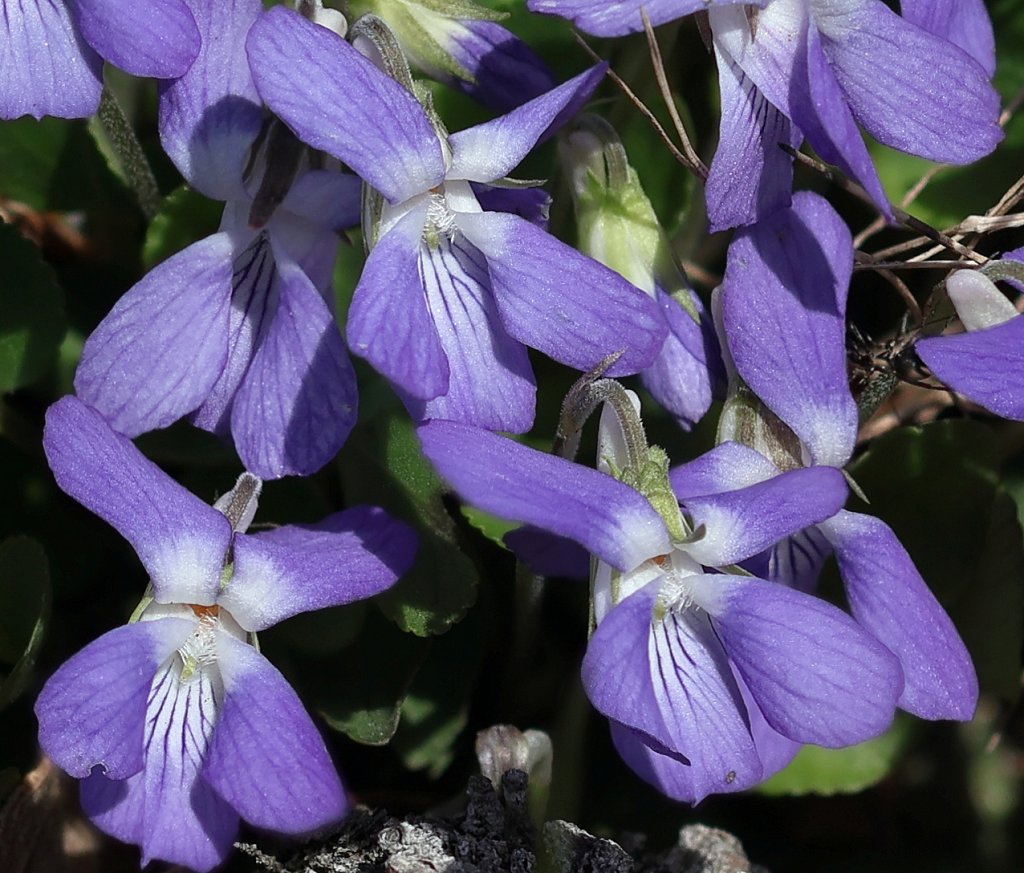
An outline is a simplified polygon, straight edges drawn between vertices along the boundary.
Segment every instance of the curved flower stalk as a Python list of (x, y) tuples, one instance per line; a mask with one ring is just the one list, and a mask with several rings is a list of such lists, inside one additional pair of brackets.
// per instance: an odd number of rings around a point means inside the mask
[(583, 663), (583, 682), (594, 706), (610, 719), (616, 744), (629, 766), (669, 796), (694, 803), (710, 793), (747, 789), (785, 765), (802, 742), (839, 747), (877, 735), (890, 724), (903, 681), (896, 658), (839, 610), (807, 594), (745, 575), (733, 564), (816, 518), (828, 518), (844, 501), (847, 487), (838, 472), (825, 468), (800, 470), (725, 497), (689, 500), (681, 509), (668, 486), (666, 457), (605, 411), (600, 436), (601, 470), (594, 470), (463, 424), (432, 420), (418, 429), (425, 453), (462, 497), (485, 510), (579, 542), (596, 558), (592, 600), (595, 629)]
[[(845, 305), (852, 268), (852, 244), (848, 229), (828, 203), (816, 195), (801, 191), (794, 196), (792, 207), (737, 234), (729, 249), (726, 270), (718, 301), (727, 359), (733, 375), (733, 397), (727, 402), (718, 434), (723, 443), (700, 459), (673, 471), (671, 483), (682, 499), (725, 494), (811, 463), (841, 468), (850, 460), (857, 434), (857, 408), (849, 389), (845, 345)], [(835, 554), (852, 616), (899, 658), (906, 681), (899, 703), (903, 709), (927, 719), (971, 719), (977, 702), (978, 685), (971, 659), (952, 622), (932, 594), (893, 531), (885, 523), (869, 515), (840, 510), (811, 529), (778, 545), (771, 554), (770, 577), (806, 591), (814, 588), (820, 567), (831, 550)]]
[(563, 121), (594, 88), (605, 70), (598, 66), (495, 120), (443, 138), (413, 95), (342, 40), (280, 7), (264, 14), (252, 29), (248, 43), (257, 88), (268, 105), (307, 143), (344, 161), (384, 198), (379, 218), (367, 228), (371, 249), (348, 314), (347, 335), (351, 351), (369, 361), (398, 388), (414, 417), (459, 419), (489, 428), (520, 432), (530, 429), (534, 416), (535, 386), (526, 346), (535, 348), (561, 362), (585, 371), (612, 352), (623, 350), (615, 372), (635, 372), (651, 363), (667, 332), (656, 303), (612, 271), (575, 251), (516, 214), (483, 211), (471, 183), (500, 184), (542, 135)]
[(639, 374), (643, 384), (684, 430), (688, 430), (707, 412), (712, 400), (713, 383), (719, 380), (720, 354), (711, 319), (706, 316), (700, 299), (690, 288), (665, 233), (615, 130), (599, 116), (586, 115), (579, 117), (561, 137), (560, 151), (573, 194), (579, 230), (579, 249), (613, 269), (656, 300), (665, 317), (670, 331), (654, 363)]
[(952, 389), (996, 414), (1008, 419), (1024, 421), (1024, 385), (1019, 377), (1024, 356), (1024, 321), (1014, 304), (996, 286), (993, 279), (1010, 279), (1019, 291), (1024, 275), (1024, 248), (1005, 253), (1001, 260), (989, 264), (977, 271), (958, 270), (946, 279), (946, 288), (966, 332), (957, 334), (920, 339), (914, 345), (916, 352), (936, 377)]
[(38, 119), (46, 115), (68, 118), (87, 117), (97, 111), (102, 88), (102, 64), (104, 60), (136, 76), (166, 78), (183, 75), (200, 50), (200, 35), (184, 0), (138, 0), (129, 11), (117, 0), (0, 0), (0, 119), (11, 119), (28, 114)]
[(552, 74), (542, 60), (522, 41), (498, 22), (508, 17), (507, 13), (496, 12), (469, 0), (429, 0), (425, 2), (402, 0), (356, 0), (347, 4), (354, 19), (365, 13), (377, 14), (393, 30), (412, 66), (433, 78), (461, 91), (497, 111), (507, 111), (550, 90), (555, 84)]
[(258, 0), (186, 0), (203, 35), (203, 50), (187, 74), (163, 86), (160, 101), (160, 132), (164, 147), (190, 184), (210, 198), (226, 201), (220, 232), (191, 245), (155, 268), (123, 296), (86, 342), (75, 378), (76, 393), (121, 432), (132, 437), (189, 415), (194, 424), (233, 441), (245, 467), (264, 478), (315, 473), (336, 454), (356, 421), (356, 380), (333, 314), (331, 275), (340, 230), (358, 222), (360, 182), (354, 176), (324, 169), (280, 122), (266, 118), (250, 74), (244, 47), (246, 35), (263, 8)]
[(389, 587), (411, 564), (416, 541), (411, 531), (376, 508), (360, 507), (335, 514), (314, 525), (286, 526), (255, 534), (245, 533), (255, 511), (261, 480), (244, 472), (234, 489), (210, 507), (178, 485), (78, 399), (67, 397), (49, 409), (43, 444), (59, 487), (114, 526), (132, 544), (150, 575), (150, 589), (130, 624), (108, 632), (67, 661), (47, 682), (36, 703), (41, 748), (62, 768), (80, 780), (83, 809), (103, 831), (142, 848), (144, 865), (156, 857), (204, 872), (220, 863), (229, 851), (241, 818), (255, 826), (289, 834), (303, 834), (338, 821), (349, 805), (321, 737), (286, 680), (255, 648), (255, 633), (298, 613), (366, 598)]
[(641, 30), (640, 6), (644, 6), (655, 24), (707, 8), (719, 75), (722, 109), (718, 146), (705, 187), (711, 230), (752, 223), (788, 203), (792, 182), (792, 160), (778, 145), (798, 146), (804, 138), (825, 161), (835, 164), (864, 187), (882, 213), (891, 218), (889, 204), (858, 128), (858, 124), (884, 145), (932, 160), (960, 164), (971, 162), (991, 152), (1003, 136), (998, 123), (998, 96), (989, 81), (994, 65), (990, 23), (983, 3), (971, 0), (952, 12), (952, 2), (939, 4), (951, 14), (945, 17), (916, 2), (904, 4), (906, 16), (895, 15), (882, 0), (773, 0), (756, 3), (734, 2), (582, 2), (578, 0), (529, 0), (534, 11), (558, 14), (601, 36)]

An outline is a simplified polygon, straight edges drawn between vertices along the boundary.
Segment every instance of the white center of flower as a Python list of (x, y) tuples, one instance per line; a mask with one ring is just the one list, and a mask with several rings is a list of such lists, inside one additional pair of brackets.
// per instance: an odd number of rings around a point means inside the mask
[(447, 237), (450, 241), (454, 236), (456, 231), (455, 212), (449, 207), (443, 186), (430, 192), (425, 223), (423, 233), (423, 239), (430, 245), (436, 245), (442, 236)]

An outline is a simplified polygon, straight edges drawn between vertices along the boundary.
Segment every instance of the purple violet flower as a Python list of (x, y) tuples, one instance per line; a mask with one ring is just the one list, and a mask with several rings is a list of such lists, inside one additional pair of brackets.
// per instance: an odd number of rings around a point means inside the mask
[(934, 375), (950, 388), (994, 413), (1008, 419), (1024, 421), (1024, 383), (1019, 376), (1024, 362), (1024, 320), (1013, 303), (994, 284), (993, 278), (1009, 279), (1018, 291), (1024, 290), (1020, 280), (1024, 274), (1024, 247), (1007, 253), (980, 270), (957, 270), (946, 279), (946, 287), (964, 329), (962, 333), (920, 339), (915, 344), (914, 349)]
[(594, 706), (611, 720), (615, 743), (630, 767), (671, 797), (695, 803), (709, 793), (735, 791), (755, 784), (785, 765), (802, 742), (843, 747), (882, 733), (891, 722), (903, 679), (894, 656), (838, 609), (810, 595), (746, 575), (732, 565), (815, 518), (828, 518), (845, 500), (846, 485), (837, 471), (819, 467), (797, 471), (722, 497), (698, 498), (683, 505), (689, 522), (667, 487), (667, 457), (652, 449), (638, 466), (633, 462), (621, 425), (605, 408), (599, 440), (600, 470), (594, 470), (460, 423), (432, 420), (418, 429), (425, 453), (461, 496), (485, 510), (572, 539), (591, 551), (597, 561), (591, 598), (596, 626), (583, 663), (583, 682)]
[(345, 794), (320, 735), (286, 680), (255, 648), (255, 634), (295, 614), (366, 598), (386, 589), (410, 566), (416, 542), (412, 531), (377, 508), (359, 507), (335, 514), (314, 525), (285, 526), (247, 535), (261, 483), (248, 472), (212, 508), (178, 485), (78, 399), (67, 396), (48, 410), (43, 445), (57, 482), (64, 491), (113, 525), (134, 547), (150, 576), (150, 589), (130, 623), (102, 635), (51, 675), (36, 703), (41, 747), (60, 767), (81, 781), (81, 801), (86, 814), (105, 832), (142, 848), (144, 865), (156, 857), (204, 872), (220, 863), (229, 851), (241, 817), (254, 826), (288, 834), (304, 834), (337, 821), (348, 809)]
[(120, 432), (132, 437), (189, 415), (195, 425), (232, 440), (245, 467), (263, 478), (316, 472), (336, 454), (356, 420), (356, 380), (334, 317), (331, 277), (339, 230), (358, 222), (360, 181), (354, 176), (315, 167), (315, 158), (280, 122), (266, 118), (249, 71), (244, 39), (263, 8), (258, 0), (187, 0), (204, 39), (201, 53), (187, 74), (161, 87), (160, 132), (165, 149), (189, 182), (206, 196), (226, 202), (220, 232), (189, 246), (152, 270), (120, 299), (87, 341), (75, 378), (76, 392)]
[(184, 0), (138, 0), (128, 12), (120, 0), (0, 0), (0, 119), (11, 119), (28, 114), (38, 119), (46, 115), (70, 118), (91, 116), (98, 108), (102, 87), (102, 64), (104, 59), (133, 75), (162, 78), (180, 76), (188, 69), (200, 48), (200, 35)]
[(341, 39), (281, 7), (266, 12), (253, 28), (248, 43), (256, 84), (264, 100), (304, 141), (344, 161), (384, 198), (379, 220), (366, 229), (372, 247), (348, 314), (347, 335), (351, 351), (369, 361), (397, 387), (415, 417), (459, 419), (490, 428), (522, 433), (534, 422), (535, 386), (526, 346), (536, 348), (558, 361), (585, 371), (614, 351), (624, 351), (613, 372), (631, 374), (652, 362), (667, 331), (656, 303), (612, 271), (572, 249), (516, 214), (483, 211), (471, 183), (500, 183), (544, 133), (561, 123), (594, 88), (605, 69), (598, 66), (500, 118), (442, 138), (415, 97)]
[[(841, 469), (851, 458), (858, 429), (857, 409), (849, 388), (845, 342), (845, 307), (852, 266), (852, 241), (846, 225), (826, 201), (813, 193), (794, 194), (792, 207), (738, 233), (729, 248), (726, 270), (718, 301), (728, 366), (767, 408), (767, 415), (749, 415), (751, 400), (736, 396), (726, 403), (719, 438), (742, 438), (745, 445), (725, 441), (710, 453), (672, 472), (672, 487), (684, 502), (696, 497), (721, 496), (808, 464), (828, 465)], [(814, 589), (819, 568), (831, 549), (836, 557), (852, 615), (860, 624), (898, 657), (906, 680), (898, 705), (922, 718), (970, 720), (979, 694), (972, 661), (952, 622), (932, 594), (893, 531), (877, 518), (841, 509), (801, 536), (781, 542), (771, 554), (770, 577), (803, 590)]]
[[(531, 10), (561, 15), (597, 35), (617, 35), (642, 29), (639, 7), (645, 6), (653, 25), (707, 9), (719, 73), (722, 107), (719, 143), (705, 187), (711, 230), (751, 223), (788, 204), (792, 181), (792, 161), (778, 143), (798, 146), (804, 137), (824, 160), (837, 165), (865, 188), (884, 215), (890, 216), (889, 204), (858, 128), (858, 124), (884, 145), (928, 159), (959, 164), (969, 163), (991, 152), (1003, 136), (998, 124), (999, 100), (989, 81), (994, 65), (990, 23), (983, 3), (972, 0), (945, 17), (916, 2), (905, 3), (905, 18), (896, 14), (881, 0), (770, 0), (750, 4), (733, 0), (656, 0), (652, 3), (578, 0), (529, 0)], [(938, 4), (948, 11), (954, 3)]]

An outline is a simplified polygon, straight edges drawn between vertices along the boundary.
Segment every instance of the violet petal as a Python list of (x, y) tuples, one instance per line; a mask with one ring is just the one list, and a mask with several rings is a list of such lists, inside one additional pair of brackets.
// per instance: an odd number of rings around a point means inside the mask
[(86, 778), (97, 765), (112, 779), (124, 779), (142, 770), (144, 727), (150, 688), (158, 668), (185, 640), (192, 628), (190, 622), (168, 618), (122, 626), (108, 632), (91, 643), (62, 665), (50, 678), (37, 698), (35, 709), (39, 722), (39, 741), (44, 751), (57, 765), (76, 778)]
[(75, 390), (82, 400), (99, 410), (117, 431), (132, 436), (166, 426), (201, 405), (225, 367), (234, 247), (227, 233), (219, 233), (195, 243), (154, 268), (118, 301), (85, 343), (75, 377)]
[(222, 565), (231, 539), (230, 525), (223, 515), (178, 484), (140, 453), (128, 439), (112, 431), (98, 413), (70, 395), (54, 403), (47, 412), (42, 446), (60, 488), (109, 523), (131, 543), (148, 572), (158, 601), (209, 605), (214, 603)]
[(378, 240), (369, 254), (350, 306), (347, 321), (347, 340), (352, 353), (366, 359), (381, 373), (413, 397), (428, 400), (445, 392), (449, 382), (449, 365), (430, 311), (420, 272), (421, 240), (427, 205), (421, 205), (408, 213)]
[(426, 455), (464, 500), (505, 519), (526, 522), (575, 541), (622, 571), (630, 570), (646, 559), (669, 552), (670, 542), (664, 522), (642, 494), (608, 475), (528, 447), (496, 434), (456, 422), (435, 421), (419, 426), (418, 433)]
[(323, 741), (295, 693), (279, 671), (254, 648), (224, 634), (218, 641), (219, 663), (225, 689), (219, 722), (211, 740), (201, 777), (251, 825), (293, 835), (306, 833), (338, 821), (349, 807), (344, 792)]
[(608, 370), (608, 375), (625, 375), (648, 367), (660, 350), (669, 329), (655, 301), (610, 269), (571, 248), (518, 216), (501, 213), (460, 213), (456, 221), (471, 243), (486, 256), (499, 313), (509, 334), (525, 344), (543, 352), (551, 358), (585, 372), (615, 351), (623, 354)]
[(891, 529), (883, 522), (871, 516), (843, 511), (822, 525), (821, 529), (834, 549), (852, 613), (858, 623), (897, 656), (903, 668), (905, 684), (899, 703), (902, 708), (922, 718), (969, 720), (974, 714), (978, 696), (978, 681), (970, 656), (951, 621), (924, 582), (909, 556)]
[(258, 533), (235, 536), (233, 576), (218, 600), (247, 631), (260, 631), (296, 614), (364, 599), (387, 589), (411, 566), (416, 547), (416, 536), (406, 525), (376, 507), (359, 506), (331, 515), (314, 525), (289, 525)]
[(343, 161), (394, 204), (440, 184), (445, 173), (440, 143), (419, 102), (397, 82), (384, 74), (336, 34), (283, 7), (275, 7), (264, 13), (251, 29), (247, 43), (255, 84), (264, 101), (304, 142)]
[(750, 577), (718, 575), (701, 577), (705, 584), (696, 601), (710, 611), (717, 634), (771, 727), (791, 739), (831, 747), (851, 745), (878, 735), (890, 726), (903, 685), (902, 671), (895, 657), (848, 616), (826, 602), (778, 584)]
[(356, 422), (356, 379), (334, 318), (319, 292), (298, 266), (271, 239), (276, 265), (279, 299), (266, 334), (255, 353), (237, 393), (231, 413), (231, 430), (240, 456), (247, 469), (264, 479), (288, 475), (309, 475), (323, 467), (338, 451)]

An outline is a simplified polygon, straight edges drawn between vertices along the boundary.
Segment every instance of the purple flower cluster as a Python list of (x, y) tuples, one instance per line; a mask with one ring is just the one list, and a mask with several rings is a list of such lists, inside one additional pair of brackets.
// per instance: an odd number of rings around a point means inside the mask
[[(240, 823), (301, 835), (338, 821), (349, 805), (324, 743), (286, 679), (256, 649), (254, 635), (294, 614), (372, 597), (410, 568), (417, 542), (407, 527), (375, 507), (353, 507), (313, 524), (248, 533), (263, 479), (316, 473), (339, 452), (358, 417), (353, 352), (392, 384), (417, 426), (424, 453), (466, 502), (583, 547), (592, 555), (592, 633), (582, 667), (585, 688), (627, 764), (670, 797), (690, 802), (755, 785), (787, 764), (803, 743), (839, 748), (882, 734), (899, 707), (927, 719), (970, 719), (978, 685), (965, 645), (891, 529), (877, 518), (844, 510), (859, 414), (849, 388), (844, 338), (853, 246), (847, 226), (821, 196), (792, 192), (792, 148), (804, 141), (863, 187), (885, 217), (893, 215), (857, 125), (885, 144), (939, 161), (972, 162), (999, 142), (990, 26), (981, 3), (904, 3), (901, 17), (879, 0), (530, 1), (533, 11), (559, 14), (604, 37), (639, 30), (641, 4), (655, 23), (706, 10), (722, 95), (721, 137), (705, 188), (711, 229), (738, 227), (708, 312), (686, 283), (618, 142), (592, 125), (572, 126), (565, 140), (573, 187), (579, 215), (613, 197), (615, 208), (593, 220), (582, 253), (546, 232), (546, 194), (510, 176), (536, 144), (558, 132), (595, 92), (606, 70), (599, 64), (556, 86), (536, 56), (487, 16), (454, 18), (434, 1), (398, 36), (372, 14), (351, 24), (316, 0), (264, 9), (261, 0), (165, 0), (126, 12), (105, 0), (69, 3), (4, 0), (0, 117), (90, 114), (100, 96), (100, 56), (133, 74), (159, 77), (160, 142), (187, 182), (225, 207), (219, 230), (157, 265), (121, 298), (84, 344), (75, 392), (48, 411), (44, 449), (59, 487), (116, 528), (136, 549), (151, 584), (132, 621), (91, 643), (50, 677), (36, 704), (43, 750), (81, 783), (83, 806), (96, 825), (154, 857), (206, 871), (224, 859)], [(947, 282), (967, 333), (920, 340), (919, 354), (941, 379), (999, 414), (1024, 419), (1024, 398), (989, 375), (1019, 358), (1021, 319), (986, 274), (962, 271)], [(179, 486), (138, 451), (130, 439), (184, 418), (232, 443), (246, 472), (212, 507)], [(568, 443), (602, 404), (597, 470), (494, 433), (525, 433), (535, 424), (536, 384), (529, 349), (585, 372), (568, 417)], [(684, 428), (705, 414), (719, 385), (728, 382), (716, 449), (670, 470), (667, 454), (646, 444), (636, 396), (607, 377), (636, 374)], [(403, 49), (413, 60), (506, 114), (451, 134), (412, 80)], [(341, 334), (330, 280), (340, 232), (361, 222), (367, 258)], [(827, 555), (835, 554), (850, 608), (845, 612), (814, 594)], [(650, 234), (615, 229), (623, 214)]]

